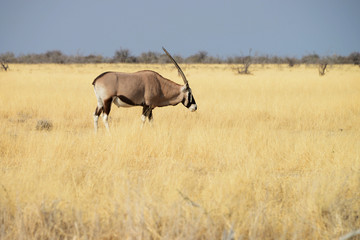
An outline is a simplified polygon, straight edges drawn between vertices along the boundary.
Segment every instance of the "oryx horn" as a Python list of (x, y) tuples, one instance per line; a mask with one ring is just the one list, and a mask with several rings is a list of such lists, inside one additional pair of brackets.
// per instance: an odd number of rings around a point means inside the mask
[(170, 54), (163, 46), (162, 48), (163, 50), (172, 61), (178, 70), (179, 74), (181, 75), (186, 86), (186, 88), (189, 88), (189, 85), (184, 73), (183, 72), (180, 67), (175, 60)]

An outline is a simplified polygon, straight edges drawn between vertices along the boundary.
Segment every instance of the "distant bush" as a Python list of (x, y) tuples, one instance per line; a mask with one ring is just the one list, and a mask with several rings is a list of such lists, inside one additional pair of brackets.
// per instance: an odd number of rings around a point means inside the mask
[(103, 57), (100, 55), (94, 55), (92, 54), (84, 57), (82, 57), (82, 61), (80, 62), (85, 63), (101, 63), (105, 62)]
[(315, 64), (319, 62), (320, 58), (320, 56), (319, 55), (314, 53), (315, 54), (312, 54), (306, 55), (302, 57), (301, 62), (307, 64)]
[(57, 50), (53, 51), (49, 51), (44, 54), (44, 62), (59, 63), (64, 64), (62, 63), (66, 63), (67, 59), (67, 56), (62, 53), (61, 51)]
[(208, 58), (208, 53), (205, 51), (199, 51), (198, 53), (190, 56), (186, 59), (186, 62), (191, 63), (205, 63), (207, 58)]
[(354, 52), (350, 54), (348, 58), (349, 58), (350, 62), (354, 64), (355, 65), (359, 65), (360, 67), (360, 52)]
[(10, 52), (5, 52), (7, 53), (0, 54), (0, 62), (6, 62), (4, 63), (8, 62), (13, 63), (17, 62), (17, 59), (14, 53)]
[(135, 63), (137, 61), (136, 57), (132, 56), (130, 52), (130, 50), (126, 49), (121, 49), (116, 51), (115, 52), (115, 53), (111, 61), (111, 62), (118, 63)]
[(157, 63), (159, 62), (160, 54), (155, 52), (150, 51), (148, 52), (143, 53), (137, 58), (137, 62), (146, 63)]
[(293, 67), (296, 63), (297, 65), (297, 59), (295, 58), (286, 57), (285, 60), (290, 68), (291, 67)]

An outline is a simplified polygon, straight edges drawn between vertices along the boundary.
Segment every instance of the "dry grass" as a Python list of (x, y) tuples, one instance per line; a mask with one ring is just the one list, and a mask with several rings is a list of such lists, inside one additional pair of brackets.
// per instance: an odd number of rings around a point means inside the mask
[[(106, 135), (104, 125), (99, 121), (99, 133), (94, 135), (92, 115), (97, 103), (90, 82), (103, 71), (113, 70), (130, 72), (142, 69), (152, 69), (177, 82), (182, 82), (172, 65), (11, 65), (11, 71), (0, 73), (0, 239), (241, 239), (333, 239), (360, 227), (360, 68), (351, 66), (333, 66), (325, 76), (319, 77), (316, 66), (252, 66), (252, 75), (237, 75), (229, 65), (183, 65), (198, 105), (198, 112), (192, 113), (181, 106), (154, 109), (154, 125), (140, 128), (141, 108), (121, 109), (113, 107), (110, 117), (111, 136)], [(52, 128), (42, 131), (37, 130), (38, 121), (46, 121), (52, 124)]]

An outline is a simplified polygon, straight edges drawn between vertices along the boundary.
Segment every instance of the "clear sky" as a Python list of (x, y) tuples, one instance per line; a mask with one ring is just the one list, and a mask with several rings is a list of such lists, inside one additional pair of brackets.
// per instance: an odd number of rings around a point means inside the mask
[(99, 54), (111, 58), (116, 50), (128, 48), (134, 56), (149, 51), (162, 52), (161, 47), (165, 46), (171, 53), (187, 57), (200, 51), (207, 51), (211, 56), (226, 57), (247, 54), (251, 47), (253, 54), (298, 57), (309, 54), (330, 55), (337, 54), (346, 56), (355, 51), (360, 51), (360, 0), (352, 0), (221, 0), (99, 0), (0, 0), (0, 53), (11, 52), (16, 54), (43, 53), (49, 50), (59, 50), (66, 54), (77, 55)]

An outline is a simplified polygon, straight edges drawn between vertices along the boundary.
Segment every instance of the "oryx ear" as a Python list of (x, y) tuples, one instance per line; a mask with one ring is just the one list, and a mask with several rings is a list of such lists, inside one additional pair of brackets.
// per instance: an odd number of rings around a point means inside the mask
[(183, 85), (185, 86), (182, 86), (181, 90), (182, 92), (186, 92), (188, 88), (187, 85)]

